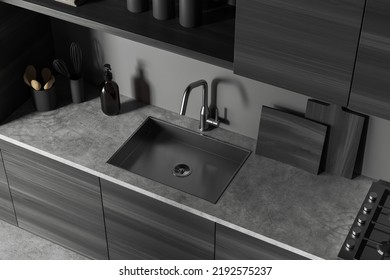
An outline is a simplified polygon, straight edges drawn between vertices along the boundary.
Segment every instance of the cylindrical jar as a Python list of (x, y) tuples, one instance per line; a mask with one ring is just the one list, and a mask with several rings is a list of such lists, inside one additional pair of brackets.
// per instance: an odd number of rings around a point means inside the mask
[(140, 13), (148, 10), (149, 8), (149, 0), (127, 0), (127, 7), (130, 12), (135, 13)]
[(56, 94), (54, 86), (47, 90), (32, 90), (32, 93), (36, 109), (40, 112), (44, 112), (56, 109), (57, 105), (57, 94)]
[(201, 25), (202, 19), (202, 1), (200, 0), (180, 0), (179, 3), (179, 20), (181, 25), (188, 28), (195, 27)]
[(158, 20), (167, 20), (175, 17), (175, 0), (153, 0), (152, 5), (153, 3), (153, 16)]

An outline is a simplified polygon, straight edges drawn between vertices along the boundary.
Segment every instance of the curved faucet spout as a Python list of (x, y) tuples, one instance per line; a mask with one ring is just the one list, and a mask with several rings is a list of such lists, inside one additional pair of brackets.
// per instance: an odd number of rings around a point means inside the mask
[(210, 124), (216, 126), (220, 125), (219, 124), (218, 120), (214, 121), (208, 119), (209, 114), (208, 101), (208, 85), (206, 81), (204, 80), (199, 80), (188, 85), (184, 92), (181, 105), (180, 114), (181, 115), (185, 115), (187, 107), (188, 100), (190, 93), (193, 89), (197, 87), (202, 86), (202, 106), (200, 112), (200, 120), (199, 127), (200, 131), (204, 131), (208, 129)]
[(184, 92), (182, 102), (180, 111), (180, 115), (185, 115), (189, 96), (191, 91), (195, 88), (201, 86), (203, 87), (202, 98), (202, 102), (203, 106), (207, 107), (208, 97), (208, 85), (206, 81), (204, 80), (199, 80), (188, 85)]

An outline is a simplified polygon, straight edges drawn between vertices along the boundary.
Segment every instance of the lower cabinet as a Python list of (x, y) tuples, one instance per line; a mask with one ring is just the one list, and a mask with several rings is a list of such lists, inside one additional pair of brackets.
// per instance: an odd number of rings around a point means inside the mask
[(4, 168), (2, 156), (1, 151), (0, 152), (0, 219), (1, 219), (11, 224), (16, 225), (17, 225), (15, 214), (9, 188), (7, 179)]
[(105, 180), (101, 179), (101, 183), (109, 252), (110, 259), (214, 259), (214, 243), (215, 223), (177, 208), (110, 182)]
[(230, 260), (228, 259), (239, 260), (251, 259), (260, 260), (288, 260), (307, 259), (304, 257), (296, 254), (292, 252), (260, 240), (224, 226), (217, 224), (216, 227), (216, 237), (215, 258), (218, 260)]
[(108, 257), (99, 179), (96, 177), (40, 155), (18, 148), (11, 152), (3, 151), (3, 159), (13, 200), (19, 227), (41, 236), (89, 257), (97, 259), (107, 259)]

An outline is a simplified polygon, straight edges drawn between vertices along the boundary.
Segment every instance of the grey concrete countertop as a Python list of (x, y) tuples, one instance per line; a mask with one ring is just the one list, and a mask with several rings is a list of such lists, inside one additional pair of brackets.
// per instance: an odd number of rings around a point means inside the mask
[[(93, 98), (81, 104), (66, 103), (56, 110), (42, 113), (34, 112), (31, 103), (27, 103), (9, 120), (0, 126), (0, 139), (39, 153), (152, 197), (271, 243), (311, 258), (335, 259), (362, 202), (372, 182), (371, 179), (361, 176), (353, 180), (322, 174), (317, 176), (285, 164), (257, 155), (253, 152), (217, 203), (211, 203), (180, 191), (105, 163), (149, 115), (192, 130), (197, 131), (198, 121), (152, 106), (143, 106), (133, 100), (122, 98), (122, 113), (111, 117), (102, 114), (99, 98)], [(254, 151), (256, 140), (219, 128), (206, 133), (209, 136)]]

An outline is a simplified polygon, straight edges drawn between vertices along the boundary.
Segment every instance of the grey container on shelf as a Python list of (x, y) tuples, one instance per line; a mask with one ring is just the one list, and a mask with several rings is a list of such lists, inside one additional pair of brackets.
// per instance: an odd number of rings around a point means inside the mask
[(85, 101), (85, 97), (84, 84), (83, 78), (82, 77), (78, 79), (70, 79), (70, 87), (72, 99), (73, 104), (74, 103), (81, 103)]
[(32, 90), (32, 93), (36, 109), (40, 112), (50, 111), (56, 109), (57, 107), (57, 96), (54, 85), (53, 87), (52, 87), (48, 90)]
[(171, 19), (175, 17), (175, 0), (153, 0), (152, 5), (153, 3), (153, 17), (158, 20), (166, 20)]
[(140, 13), (148, 10), (149, 8), (149, 0), (127, 0), (127, 8), (130, 12), (135, 13)]
[(181, 25), (188, 28), (195, 27), (201, 25), (202, 21), (202, 1), (200, 0), (180, 0), (179, 3), (179, 20)]

